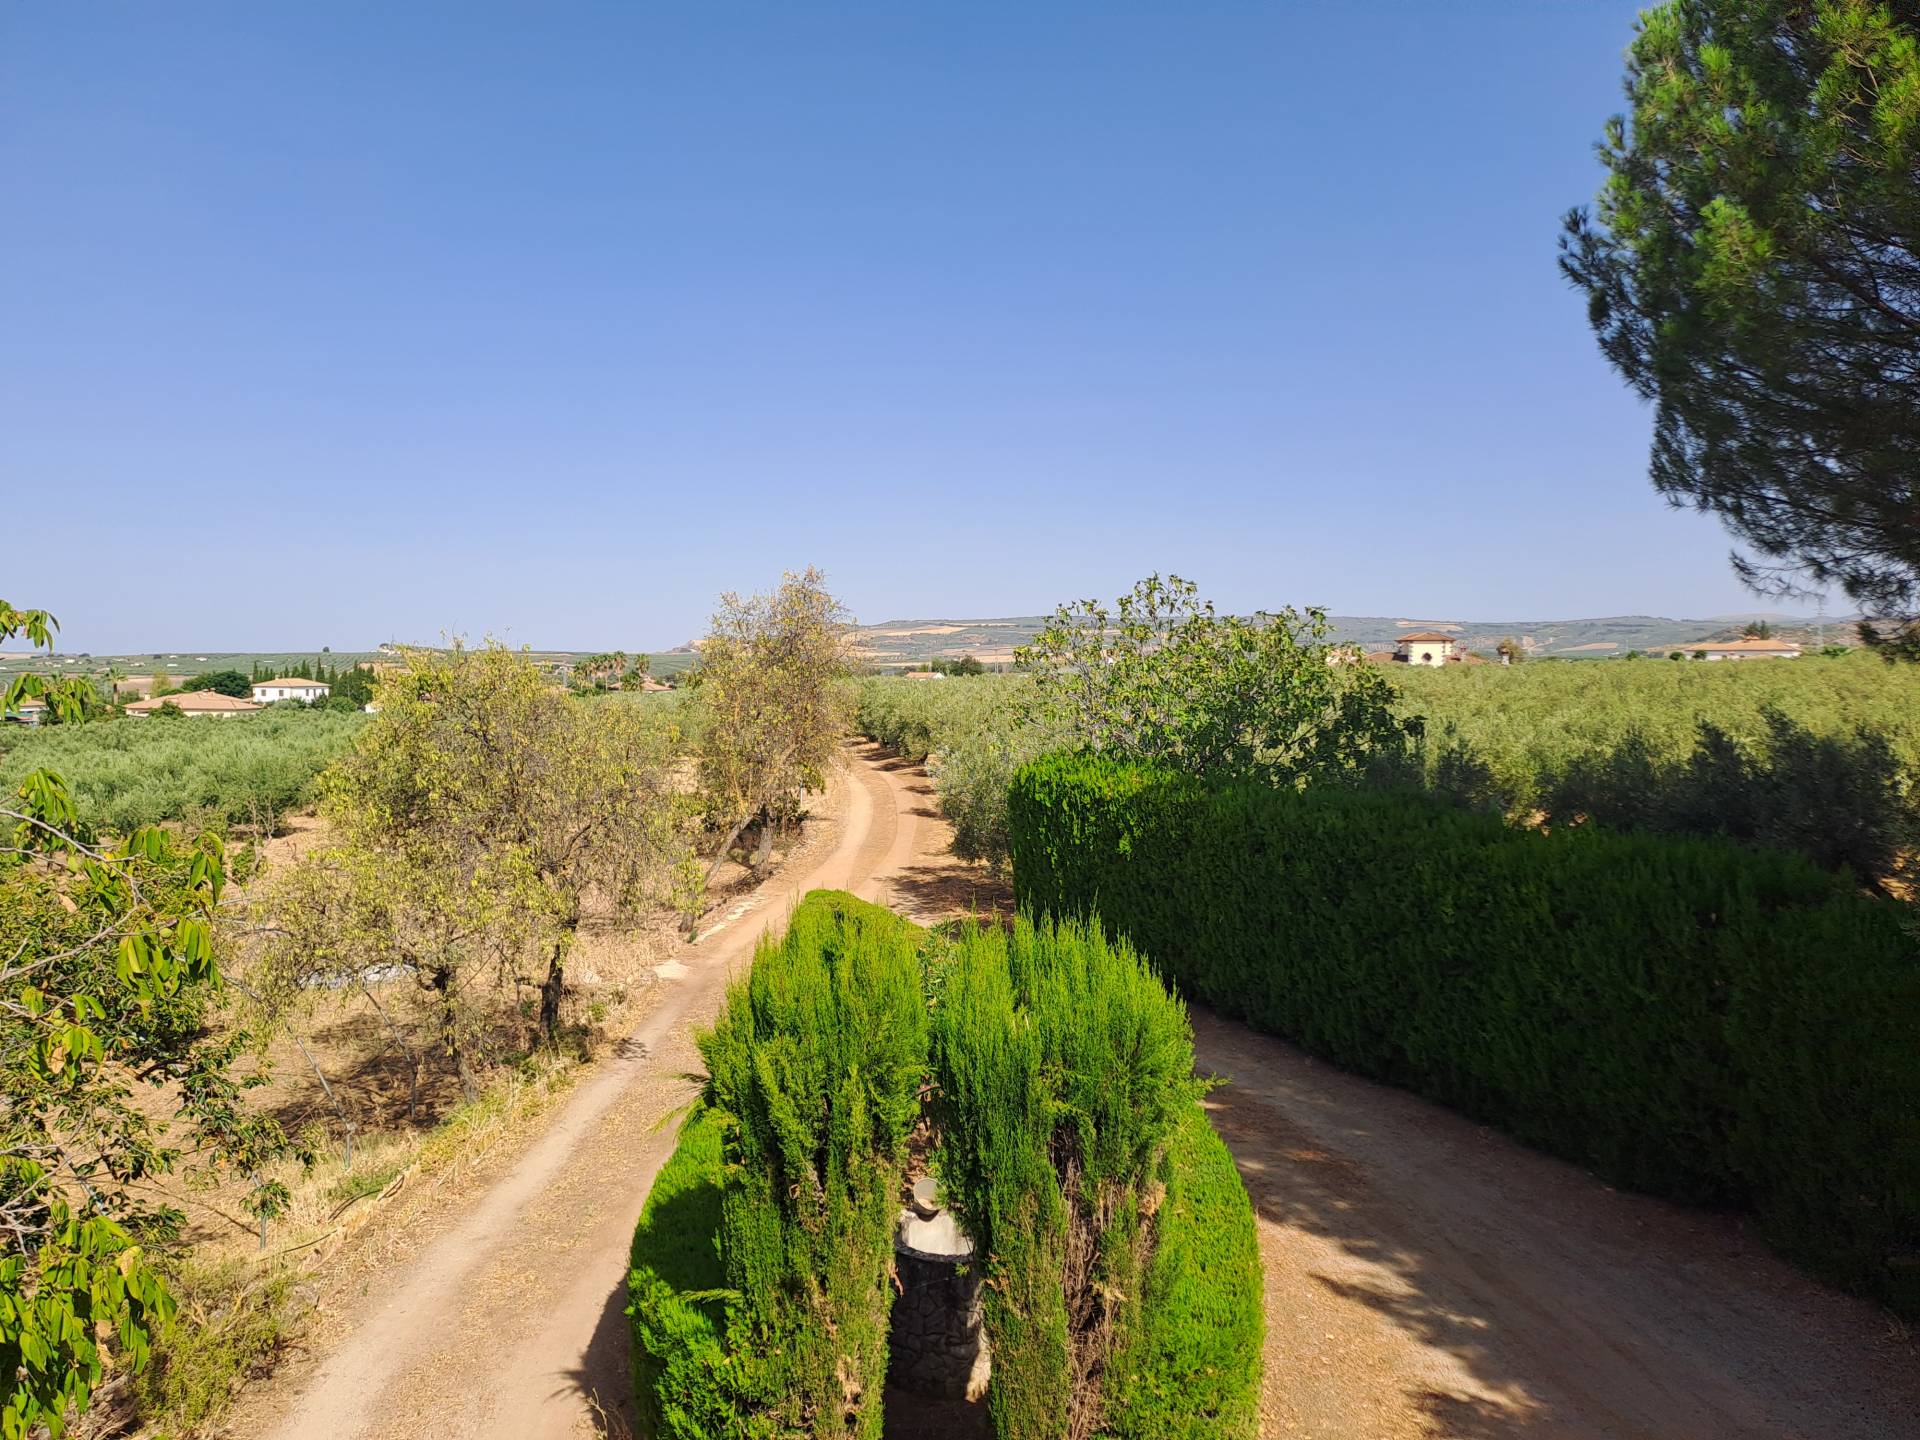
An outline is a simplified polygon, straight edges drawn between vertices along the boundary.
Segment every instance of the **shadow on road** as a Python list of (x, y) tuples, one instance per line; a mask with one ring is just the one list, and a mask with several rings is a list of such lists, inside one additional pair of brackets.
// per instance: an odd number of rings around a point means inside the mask
[(593, 1418), (595, 1433), (609, 1440), (631, 1440), (637, 1429), (630, 1355), (630, 1332), (626, 1313), (626, 1282), (623, 1274), (612, 1287), (599, 1316), (593, 1335), (578, 1367), (564, 1373), (565, 1384), (557, 1393), (577, 1393)]
[[(1215, 1126), (1232, 1150), (1264, 1230), (1270, 1329), (1268, 1402), (1315, 1434), (1347, 1414), (1345, 1433), (1492, 1440), (1634, 1436), (1650, 1440), (1883, 1440), (1920, 1434), (1920, 1366), (1912, 1346), (1894, 1341), (1885, 1312), (1822, 1287), (1767, 1252), (1735, 1218), (1614, 1191), (1591, 1176), (1414, 1096), (1359, 1079), (1196, 1006), (1193, 1015), (1201, 1062), (1230, 1080), (1206, 1099)], [(1359, 1400), (1383, 1406), (1377, 1421), (1360, 1419)]]

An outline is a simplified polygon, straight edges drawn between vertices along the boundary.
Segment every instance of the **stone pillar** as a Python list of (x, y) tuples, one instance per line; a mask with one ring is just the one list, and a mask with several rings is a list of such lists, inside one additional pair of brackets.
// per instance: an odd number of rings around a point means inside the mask
[(901, 1287), (892, 1309), (888, 1382), (903, 1391), (936, 1399), (977, 1401), (986, 1393), (991, 1361), (983, 1329), (978, 1274), (970, 1266), (974, 1247), (952, 1216), (936, 1202), (933, 1179), (924, 1176), (913, 1186), (912, 1203), (901, 1210), (896, 1231), (896, 1268)]

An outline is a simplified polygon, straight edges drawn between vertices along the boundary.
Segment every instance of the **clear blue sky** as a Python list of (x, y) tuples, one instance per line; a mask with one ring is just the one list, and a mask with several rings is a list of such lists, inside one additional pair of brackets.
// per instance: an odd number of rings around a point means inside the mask
[(765, 588), (785, 568), (818, 563), (860, 618), (1027, 613), (1173, 569), (1233, 608), (1321, 602), (1338, 612), (1483, 619), (1747, 610), (1716, 524), (1664, 508), (1644, 479), (1649, 416), (1604, 366), (1554, 262), (1558, 217), (1597, 187), (1591, 144), (1620, 102), (1621, 57), (1636, 6), (1604, 0), (1487, 3), (813, 4), (170, 3), (8, 6), (0, 20), (0, 479), (8, 498), (0, 596), (60, 613), (68, 649), (356, 647), (455, 630), (562, 648), (665, 646), (695, 635), (719, 590)]

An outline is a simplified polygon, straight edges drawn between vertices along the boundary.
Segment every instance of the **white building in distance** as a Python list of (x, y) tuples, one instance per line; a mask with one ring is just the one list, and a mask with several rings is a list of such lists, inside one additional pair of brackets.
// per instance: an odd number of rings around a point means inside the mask
[(251, 688), (254, 701), (264, 704), (282, 700), (295, 699), (310, 703), (327, 698), (331, 692), (329, 683), (295, 677), (285, 677), (254, 683)]

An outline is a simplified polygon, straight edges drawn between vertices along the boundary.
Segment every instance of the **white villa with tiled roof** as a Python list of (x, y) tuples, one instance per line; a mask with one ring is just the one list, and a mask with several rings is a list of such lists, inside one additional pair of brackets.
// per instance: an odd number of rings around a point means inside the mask
[(1440, 631), (1421, 631), (1401, 635), (1396, 642), (1395, 659), (1403, 663), (1440, 667), (1453, 659), (1457, 642), (1454, 636)]
[(126, 715), (143, 719), (170, 704), (183, 715), (217, 718), (230, 718), (237, 715), (258, 713), (263, 707), (253, 702), (210, 691), (197, 691), (154, 697), (134, 702), (126, 706)]
[(252, 696), (255, 701), (264, 704), (282, 700), (293, 699), (310, 702), (327, 698), (331, 692), (329, 683), (296, 677), (283, 677), (253, 683)]

